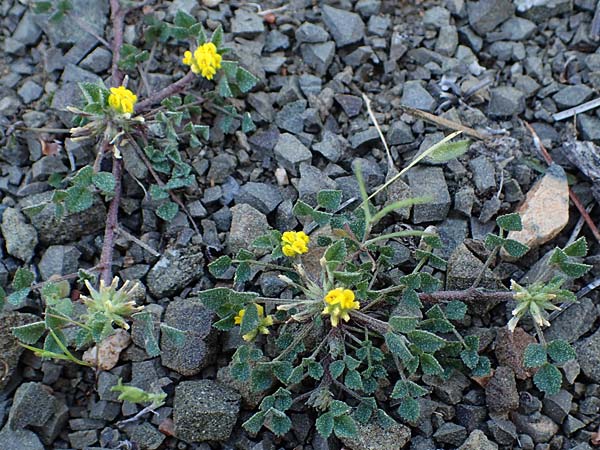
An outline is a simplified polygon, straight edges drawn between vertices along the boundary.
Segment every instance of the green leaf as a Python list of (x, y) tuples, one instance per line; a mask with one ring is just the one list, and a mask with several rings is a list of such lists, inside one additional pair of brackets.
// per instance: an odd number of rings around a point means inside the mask
[(114, 194), (116, 184), (115, 179), (112, 173), (106, 172), (99, 172), (93, 175), (93, 184), (104, 193), (110, 194)]
[(476, 351), (472, 350), (468, 350), (464, 349), (466, 350), (461, 351), (460, 355), (461, 359), (466, 366), (470, 369), (475, 369), (479, 361), (479, 355)]
[(251, 73), (242, 67), (238, 67), (236, 73), (236, 80), (239, 88), (242, 93), (247, 93), (258, 83), (259, 79)]
[(291, 429), (292, 423), (289, 417), (285, 413), (274, 408), (268, 410), (267, 418), (265, 421), (265, 425), (277, 436), (283, 436)]
[(231, 258), (226, 255), (220, 257), (208, 265), (208, 269), (211, 274), (217, 278), (222, 276), (228, 271), (231, 266), (232, 262)]
[(82, 212), (88, 209), (92, 206), (93, 202), (93, 196), (87, 187), (82, 187), (75, 185), (66, 190), (65, 206), (68, 212), (75, 213)]
[(564, 249), (564, 253), (568, 256), (573, 257), (582, 257), (586, 256), (588, 251), (587, 242), (585, 237), (581, 237)]
[(342, 191), (336, 190), (320, 190), (317, 195), (317, 204), (326, 210), (331, 211), (336, 211), (339, 207), (341, 203), (342, 195)]
[(301, 200), (297, 200), (293, 208), (292, 213), (296, 216), (300, 217), (309, 216), (314, 212), (314, 209), (309, 205)]
[(330, 436), (333, 431), (334, 422), (334, 418), (331, 413), (327, 412), (328, 413), (323, 414), (317, 418), (315, 425), (318, 432), (322, 437), (326, 439)]
[(228, 98), (233, 97), (233, 94), (229, 85), (229, 82), (227, 81), (227, 77), (222, 77), (219, 82), (218, 85), (219, 95), (224, 98)]
[(446, 341), (442, 338), (434, 334), (427, 331), (419, 330), (414, 330), (407, 334), (411, 343), (417, 346), (422, 352), (432, 353), (444, 347)]
[(252, 303), (245, 308), (245, 313), (242, 319), (240, 326), (240, 334), (244, 335), (256, 329), (259, 325), (260, 321), (258, 311), (256, 304)]
[(219, 49), (221, 48), (223, 37), (223, 29), (221, 24), (219, 24), (213, 33), (211, 38), (211, 42)]
[(343, 262), (347, 255), (347, 251), (345, 242), (343, 240), (339, 240), (329, 247), (325, 252), (324, 257), (326, 261), (336, 261)]
[(271, 371), (267, 368), (257, 368), (252, 370), (251, 377), (251, 387), (253, 391), (258, 392), (263, 391), (270, 388), (273, 382)]
[(360, 361), (348, 355), (344, 356), (344, 361), (346, 366), (349, 370), (353, 370), (357, 369), (360, 365)]
[(505, 239), (501, 238), (501, 237), (494, 234), (488, 233), (485, 238), (484, 243), (486, 248), (490, 250), (492, 250), (503, 245), (505, 240)]
[(37, 1), (32, 4), (34, 13), (39, 14), (48, 13), (52, 8), (52, 2), (50, 1)]
[(174, 346), (179, 348), (183, 346), (185, 343), (187, 335), (187, 332), (174, 327), (172, 327), (164, 323), (160, 323), (160, 328), (161, 332), (174, 344)]
[(515, 240), (511, 239), (505, 239), (502, 246), (507, 252), (511, 256), (515, 258), (519, 258), (526, 254), (529, 250), (529, 247)]
[(561, 339), (557, 339), (548, 343), (547, 350), (548, 354), (553, 361), (559, 364), (565, 363), (568, 361), (576, 358), (576, 353), (572, 347), (567, 341)]
[(82, 92), (84, 99), (87, 104), (97, 103), (103, 106), (105, 105), (109, 94), (109, 92), (105, 87), (95, 83), (85, 82), (79, 83), (79, 87)]
[(529, 344), (526, 348), (524, 354), (523, 361), (524, 367), (530, 368), (535, 367), (539, 367), (543, 365), (547, 362), (547, 355), (546, 350), (544, 346), (540, 344)]
[(285, 361), (275, 361), (271, 363), (271, 365), (273, 374), (283, 383), (287, 383), (293, 369), (292, 363)]
[(34, 280), (34, 276), (33, 272), (32, 272), (27, 269), (22, 268), (18, 268), (13, 279), (11, 287), (16, 290), (20, 290), (25, 289), (30, 287)]
[(465, 303), (458, 301), (452, 301), (446, 305), (446, 315), (448, 319), (453, 320), (463, 320), (467, 311), (467, 307)]
[(337, 437), (344, 438), (350, 438), (356, 436), (358, 432), (356, 425), (353, 419), (347, 414), (334, 418), (334, 432)]
[(363, 398), (359, 404), (356, 408), (354, 415), (355, 419), (360, 423), (364, 425), (368, 423), (373, 413), (377, 408), (377, 406), (374, 398)]
[(466, 140), (458, 140), (460, 141), (448, 142), (439, 146), (431, 152), (428, 156), (428, 160), (434, 163), (443, 163), (460, 156), (467, 152), (469, 148), (470, 141)]
[(354, 370), (348, 370), (345, 375), (344, 384), (349, 388), (355, 390), (363, 390), (363, 385), (362, 380), (358, 371)]
[(252, 276), (252, 270), (250, 264), (247, 262), (241, 262), (238, 266), (235, 272), (234, 279), (234, 283), (239, 285), (244, 283), (250, 280)]
[(415, 399), (410, 397), (403, 399), (397, 411), (400, 416), (404, 419), (409, 422), (415, 422), (418, 420), (420, 413), (420, 407), (419, 402)]
[(444, 370), (438, 361), (433, 355), (427, 353), (423, 353), (420, 357), (421, 368), (424, 374), (429, 375), (437, 375), (442, 374)]
[(172, 220), (177, 214), (179, 210), (179, 206), (175, 203), (170, 201), (167, 201), (159, 206), (156, 210), (156, 215), (163, 220), (168, 222)]
[(396, 334), (392, 332), (389, 332), (384, 335), (386, 344), (391, 352), (399, 357), (404, 361), (412, 358), (413, 356), (407, 347), (405, 343), (405, 338)]
[(332, 362), (329, 366), (329, 372), (332, 377), (332, 378), (337, 379), (342, 373), (344, 371), (345, 365), (344, 361), (340, 360), (337, 360)]
[(39, 340), (46, 330), (46, 326), (45, 322), (42, 321), (38, 322), (32, 323), (12, 328), (11, 330), (14, 336), (20, 341), (26, 344), (33, 345)]
[(522, 223), (520, 215), (517, 213), (512, 213), (497, 217), (496, 222), (500, 228), (506, 231), (522, 231)]
[(568, 276), (573, 278), (577, 278), (582, 276), (589, 271), (593, 267), (590, 265), (578, 263), (564, 262), (559, 265), (560, 270)]
[(6, 299), (10, 304), (16, 306), (20, 306), (25, 299), (26, 299), (30, 292), (29, 288), (25, 289), (24, 289), (11, 293)]
[(245, 422), (242, 424), (243, 428), (247, 430), (251, 434), (255, 435), (259, 432), (262, 427), (264, 423), (265, 412), (259, 411), (252, 416)]
[(235, 326), (235, 316), (238, 314), (232, 313), (217, 321), (213, 323), (213, 327), (219, 330), (223, 331), (227, 331), (231, 329)]
[(554, 366), (552, 364), (546, 363), (536, 372), (533, 379), (534, 383), (538, 389), (544, 392), (548, 395), (554, 395), (558, 393), (562, 384), (562, 376), (559, 370)]
[(389, 324), (392, 328), (396, 332), (404, 334), (414, 330), (417, 326), (420, 319), (415, 317), (410, 317), (392, 316), (389, 320)]
[(196, 19), (192, 16), (181, 10), (178, 10), (175, 16), (174, 20), (174, 24), (179, 27), (188, 28), (189, 28), (196, 24)]
[(317, 381), (321, 379), (324, 373), (324, 369), (320, 363), (314, 360), (309, 359), (305, 359), (306, 363), (307, 370), (307, 374), (311, 377)]
[(491, 372), (491, 364), (490, 359), (484, 356), (480, 356), (476, 367), (472, 371), (472, 376), (479, 377), (488, 376)]

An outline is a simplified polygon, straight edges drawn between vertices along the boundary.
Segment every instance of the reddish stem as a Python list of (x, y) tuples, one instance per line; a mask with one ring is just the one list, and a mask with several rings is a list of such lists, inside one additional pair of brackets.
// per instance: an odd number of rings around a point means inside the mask
[(138, 114), (148, 109), (153, 105), (168, 97), (180, 92), (186, 88), (192, 81), (196, 79), (197, 75), (190, 71), (182, 78), (161, 90), (151, 95), (146, 99), (136, 104), (135, 109), (135, 113)]
[(123, 81), (123, 73), (119, 70), (118, 65), (120, 58), (120, 51), (123, 41), (124, 19), (126, 11), (120, 7), (120, 0), (110, 0), (111, 12), (111, 19), (113, 30), (112, 55), (113, 53), (111, 70), (112, 78), (112, 84), (114, 88), (121, 85)]
[(118, 225), (118, 211), (121, 198), (122, 186), (122, 160), (118, 159), (113, 156), (113, 161), (112, 174), (115, 180), (115, 185), (114, 196), (110, 204), (106, 222), (104, 238), (100, 263), (101, 268), (102, 266), (101, 278), (106, 284), (110, 284), (112, 277), (112, 263), (114, 248), (114, 241), (116, 232)]

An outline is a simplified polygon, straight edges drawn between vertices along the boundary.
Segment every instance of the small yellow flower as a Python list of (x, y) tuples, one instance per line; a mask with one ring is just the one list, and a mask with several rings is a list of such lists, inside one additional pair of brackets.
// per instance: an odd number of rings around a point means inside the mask
[(304, 232), (287, 231), (282, 234), (282, 251), (285, 256), (292, 257), (303, 254), (308, 252), (308, 248), (309, 238)]
[(122, 114), (130, 114), (134, 112), (134, 106), (137, 101), (137, 97), (134, 93), (123, 86), (120, 86), (115, 88), (110, 88), (110, 94), (108, 98), (108, 102), (109, 106), (119, 113)]
[[(241, 337), (246, 341), (251, 341), (255, 339), (258, 333), (265, 334), (271, 334), (267, 327), (273, 325), (273, 319), (271, 315), (264, 316), (264, 309), (262, 305), (256, 304), (257, 309), (259, 318), (259, 325), (253, 330), (245, 334)], [(247, 309), (241, 309), (238, 313), (234, 318), (234, 322), (236, 325), (240, 325)]]
[(355, 300), (355, 295), (352, 290), (341, 288), (336, 288), (328, 292), (324, 299), (326, 306), (321, 314), (326, 315), (330, 315), (331, 325), (337, 328), (340, 318), (347, 322), (350, 318), (349, 312), (352, 310), (358, 310), (360, 307), (360, 303)]
[(217, 51), (216, 47), (211, 41), (200, 46), (194, 51), (193, 56), (191, 51), (186, 51), (184, 54), (183, 63), (190, 66), (193, 73), (198, 74), (211, 81), (219, 68), (220, 70), (222, 57)]

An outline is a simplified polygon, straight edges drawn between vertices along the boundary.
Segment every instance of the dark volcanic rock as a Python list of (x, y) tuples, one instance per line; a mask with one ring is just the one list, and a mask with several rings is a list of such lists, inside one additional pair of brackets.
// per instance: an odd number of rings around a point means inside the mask
[(187, 246), (189, 247), (167, 249), (156, 264), (150, 270), (147, 276), (147, 286), (149, 290), (156, 298), (160, 298), (178, 293), (182, 289), (190, 283), (200, 277), (204, 271), (202, 269), (204, 260), (201, 247), (197, 246)]
[(321, 10), (323, 20), (329, 31), (335, 40), (337, 47), (342, 47), (359, 42), (364, 38), (365, 32), (365, 26), (362, 20), (358, 14), (339, 9), (334, 8), (327, 5), (323, 5)]

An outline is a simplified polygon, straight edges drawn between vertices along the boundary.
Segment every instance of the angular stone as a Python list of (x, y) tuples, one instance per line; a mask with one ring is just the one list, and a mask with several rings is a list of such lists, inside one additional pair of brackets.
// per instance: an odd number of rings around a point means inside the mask
[(594, 90), (583, 84), (574, 85), (565, 87), (552, 96), (553, 99), (559, 108), (564, 109), (580, 105), (586, 101), (594, 94)]
[(485, 390), (486, 394), (486, 404), (491, 412), (499, 414), (505, 414), (518, 408), (519, 404), (519, 398), (514, 373), (509, 367), (499, 366), (496, 370), (486, 386)]
[(274, 149), (275, 157), (280, 165), (293, 175), (298, 175), (298, 168), (301, 163), (310, 163), (312, 158), (312, 154), (308, 148), (294, 136), (288, 133), (284, 133), (279, 136), (278, 141)]
[(189, 443), (211, 441), (223, 441), (228, 439), (237, 420), (240, 406), (240, 395), (231, 388), (211, 380), (183, 381), (176, 387), (173, 414), (176, 437)]
[(392, 123), (386, 134), (386, 140), (389, 146), (395, 145), (399, 145), (412, 143), (414, 141), (414, 137), (412, 133), (411, 127), (403, 121), (397, 121)]
[(511, 17), (515, 8), (511, 0), (481, 0), (476, 2), (468, 2), (467, 7), (468, 19), (471, 26), (479, 35), (483, 36)]
[(19, 345), (18, 341), (13, 335), (11, 331), (12, 328), (39, 321), (39, 317), (32, 314), (14, 312), (10, 312), (5, 314), (0, 315), (0, 360), (6, 363), (5, 372), (0, 380), (0, 391), (6, 387), (18, 366), (19, 360), (24, 348)]
[(501, 445), (511, 446), (517, 438), (517, 434), (516, 427), (510, 420), (496, 418), (486, 422), (489, 431), (496, 442)]
[(519, 432), (529, 435), (537, 443), (543, 443), (548, 442), (557, 434), (559, 427), (549, 417), (539, 414), (528, 416), (517, 413), (513, 413), (511, 416), (512, 420), (515, 424)]
[(573, 397), (568, 391), (561, 389), (558, 393), (550, 396), (546, 395), (542, 401), (543, 407), (542, 411), (555, 422), (561, 425), (571, 409)]
[(416, 197), (429, 197), (431, 200), (424, 204), (414, 205), (413, 210), (413, 222), (416, 224), (426, 222), (439, 221), (444, 220), (450, 208), (451, 200), (442, 169), (438, 167), (417, 166), (408, 171), (408, 180), (412, 193)]
[(384, 429), (374, 422), (363, 425), (357, 422), (358, 434), (354, 437), (341, 437), (341, 440), (345, 445), (354, 450), (396, 449), (401, 449), (410, 441), (411, 433), (410, 429), (404, 425), (400, 424), (396, 422), (388, 428)]
[(0, 450), (44, 450), (45, 447), (35, 433), (26, 429), (13, 429), (7, 424), (0, 432)]
[(557, 15), (571, 11), (573, 7), (573, 3), (572, 0), (544, 0), (540, 1), (522, 0), (515, 0), (514, 4), (516, 5), (518, 12), (523, 14), (529, 19), (537, 23), (540, 23), (548, 19)]
[(299, 27), (295, 31), (295, 38), (297, 44), (306, 43), (319, 43), (327, 41), (330, 37), (328, 33), (322, 27), (309, 22), (305, 22)]
[(597, 330), (596, 332), (587, 338), (575, 343), (574, 347), (577, 354), (577, 359), (581, 367), (581, 369), (586, 376), (596, 383), (600, 383), (600, 330)]
[(348, 117), (353, 117), (359, 114), (362, 108), (363, 101), (360, 97), (352, 95), (344, 94), (338, 94), (333, 97), (342, 108)]
[(137, 425), (131, 426), (126, 429), (128, 435), (133, 442), (140, 446), (140, 448), (150, 450), (155, 450), (160, 447), (163, 442), (166, 438), (166, 436), (148, 422), (144, 422)]
[(488, 114), (493, 118), (503, 118), (508, 117), (522, 113), (525, 109), (525, 95), (519, 90), (512, 87), (502, 86), (491, 90), (491, 95), (488, 107)]
[(76, 272), (79, 267), (79, 257), (81, 256), (81, 252), (74, 246), (53, 245), (47, 248), (43, 255), (39, 264), (40, 275), (44, 281), (49, 279), (53, 275), (64, 275)]
[(34, 254), (35, 247), (38, 243), (38, 236), (35, 227), (27, 223), (23, 214), (18, 210), (14, 208), (6, 208), (2, 215), (2, 222), (0, 227), (3, 235), (7, 252), (11, 255), (26, 263), (30, 261)]
[(313, 44), (302, 44), (300, 47), (303, 61), (314, 69), (318, 74), (322, 76), (326, 74), (328, 69), (332, 62), (335, 55), (335, 44), (330, 41), (326, 42)]
[[(567, 178), (564, 171), (560, 166), (553, 164), (548, 169), (546, 173), (527, 194), (524, 203), (516, 210), (520, 214), (523, 227), (522, 231), (510, 231), (507, 237), (526, 245), (531, 249), (539, 246), (554, 238), (567, 224), (569, 217), (569, 198)], [(552, 214), (547, 213), (552, 210)]]
[(42, 96), (43, 92), (43, 87), (31, 80), (27, 80), (18, 90), (18, 94), (26, 105), (38, 99)]
[(244, 8), (238, 8), (231, 23), (232, 34), (237, 37), (242, 37), (251, 39), (264, 32), (264, 21), (259, 15)]
[(498, 450), (498, 446), (495, 442), (490, 442), (486, 435), (480, 430), (473, 430), (467, 439), (457, 450)]
[(481, 194), (485, 194), (496, 188), (495, 171), (495, 166), (486, 156), (482, 155), (469, 161), (469, 165), (473, 175), (473, 181), (477, 189)]
[(242, 186), (242, 187), (235, 198), (236, 203), (245, 203), (257, 209), (264, 214), (269, 214), (277, 208), (277, 207), (283, 200), (281, 193), (277, 187), (272, 184), (249, 182)]
[(362, 20), (358, 14), (343, 10), (334, 8), (324, 4), (321, 9), (322, 17), (323, 21), (336, 42), (337, 47), (342, 47), (359, 42), (364, 38), (365, 32), (365, 26)]
[(303, 114), (306, 109), (307, 104), (306, 100), (299, 100), (286, 104), (276, 115), (276, 125), (280, 128), (291, 133), (298, 134), (303, 132), (304, 128), (304, 123)]
[[(464, 244), (460, 244), (452, 254), (448, 261), (448, 268), (446, 280), (446, 289), (451, 290), (460, 290), (467, 289), (472, 286), (479, 273), (483, 268), (483, 263), (476, 257), (470, 251)], [(493, 288), (497, 286), (497, 281), (492, 271), (487, 269), (481, 281), (481, 286), (489, 288)], [(489, 308), (494, 305), (490, 303)]]
[(402, 104), (409, 107), (422, 110), (429, 112), (433, 112), (436, 105), (436, 101), (422, 85), (420, 81), (416, 80), (406, 81), (403, 88), (403, 92), (401, 100)]
[(341, 159), (348, 145), (347, 140), (328, 130), (323, 130), (322, 138), (321, 141), (312, 145), (313, 150), (318, 152), (330, 161), (335, 163)]
[(551, 327), (544, 331), (545, 336), (547, 340), (562, 339), (570, 343), (577, 341), (583, 335), (592, 329), (595, 321), (598, 317), (599, 313), (593, 302), (586, 297), (571, 305), (554, 319)]
[(450, 445), (456, 448), (463, 442), (467, 436), (467, 432), (464, 427), (450, 422), (446, 422), (434, 432), (433, 437), (438, 443), (446, 444)]
[(189, 246), (181, 248), (175, 248), (167, 249), (156, 264), (149, 271), (147, 277), (147, 286), (151, 294), (158, 299), (175, 294), (202, 275), (204, 259), (202, 249), (198, 246)]
[(265, 215), (251, 206), (246, 204), (238, 204), (231, 208), (232, 215), (230, 232), (228, 238), (228, 253), (236, 254), (241, 248), (247, 248), (250, 243), (249, 236), (256, 238), (266, 233), (270, 229)]

